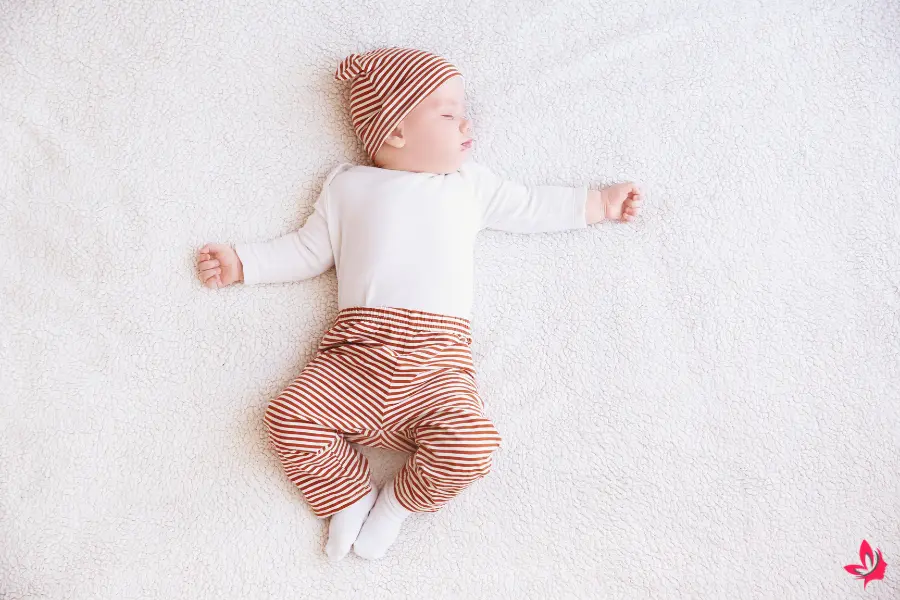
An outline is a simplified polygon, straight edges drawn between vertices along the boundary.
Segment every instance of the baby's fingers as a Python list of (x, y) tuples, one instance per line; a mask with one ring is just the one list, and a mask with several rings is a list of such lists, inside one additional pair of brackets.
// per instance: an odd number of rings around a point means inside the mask
[(201, 271), (200, 276), (202, 282), (208, 284), (211, 279), (219, 276), (221, 272), (221, 268), (215, 267), (217, 268), (208, 269)]

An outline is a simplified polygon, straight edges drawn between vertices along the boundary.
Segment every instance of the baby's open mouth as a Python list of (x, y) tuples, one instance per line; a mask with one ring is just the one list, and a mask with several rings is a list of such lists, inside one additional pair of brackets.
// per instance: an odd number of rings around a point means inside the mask
[(467, 141), (461, 144), (461, 145), (463, 149), (470, 149), (474, 141), (471, 139)]

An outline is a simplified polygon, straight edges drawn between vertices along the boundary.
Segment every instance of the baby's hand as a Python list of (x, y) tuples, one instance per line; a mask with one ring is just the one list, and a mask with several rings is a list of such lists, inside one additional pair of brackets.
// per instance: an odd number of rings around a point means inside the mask
[(605, 219), (631, 221), (640, 214), (643, 203), (639, 187), (635, 184), (630, 182), (610, 186), (600, 190), (606, 207)]
[(237, 254), (231, 246), (222, 244), (208, 244), (198, 251), (198, 269), (199, 277), (204, 286), (217, 289), (239, 281), (243, 281), (243, 274), (242, 263)]

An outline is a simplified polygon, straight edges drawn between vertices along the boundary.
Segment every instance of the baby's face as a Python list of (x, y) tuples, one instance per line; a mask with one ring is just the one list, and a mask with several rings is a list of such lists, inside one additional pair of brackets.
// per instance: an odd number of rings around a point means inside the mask
[(461, 76), (455, 76), (445, 82), (411, 111), (403, 121), (403, 133), (405, 144), (397, 150), (402, 156), (405, 169), (446, 174), (456, 171), (464, 163), (471, 151), (472, 140), (471, 123), (466, 117), (466, 106), (464, 80)]

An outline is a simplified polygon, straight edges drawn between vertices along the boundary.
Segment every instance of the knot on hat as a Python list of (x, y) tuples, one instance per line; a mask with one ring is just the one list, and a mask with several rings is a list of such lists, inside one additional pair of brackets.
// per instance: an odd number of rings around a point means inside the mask
[(360, 62), (360, 55), (356, 54), (351, 54), (341, 61), (335, 74), (334, 79), (341, 81), (347, 81), (354, 78), (363, 72), (363, 68)]
[(454, 66), (441, 57), (428, 52), (405, 48), (382, 48), (363, 54), (351, 54), (341, 61), (333, 77), (339, 81), (351, 81), (350, 112), (354, 128), (369, 155), (374, 158), (387, 136), (418, 104), (450, 78), (461, 74)]

